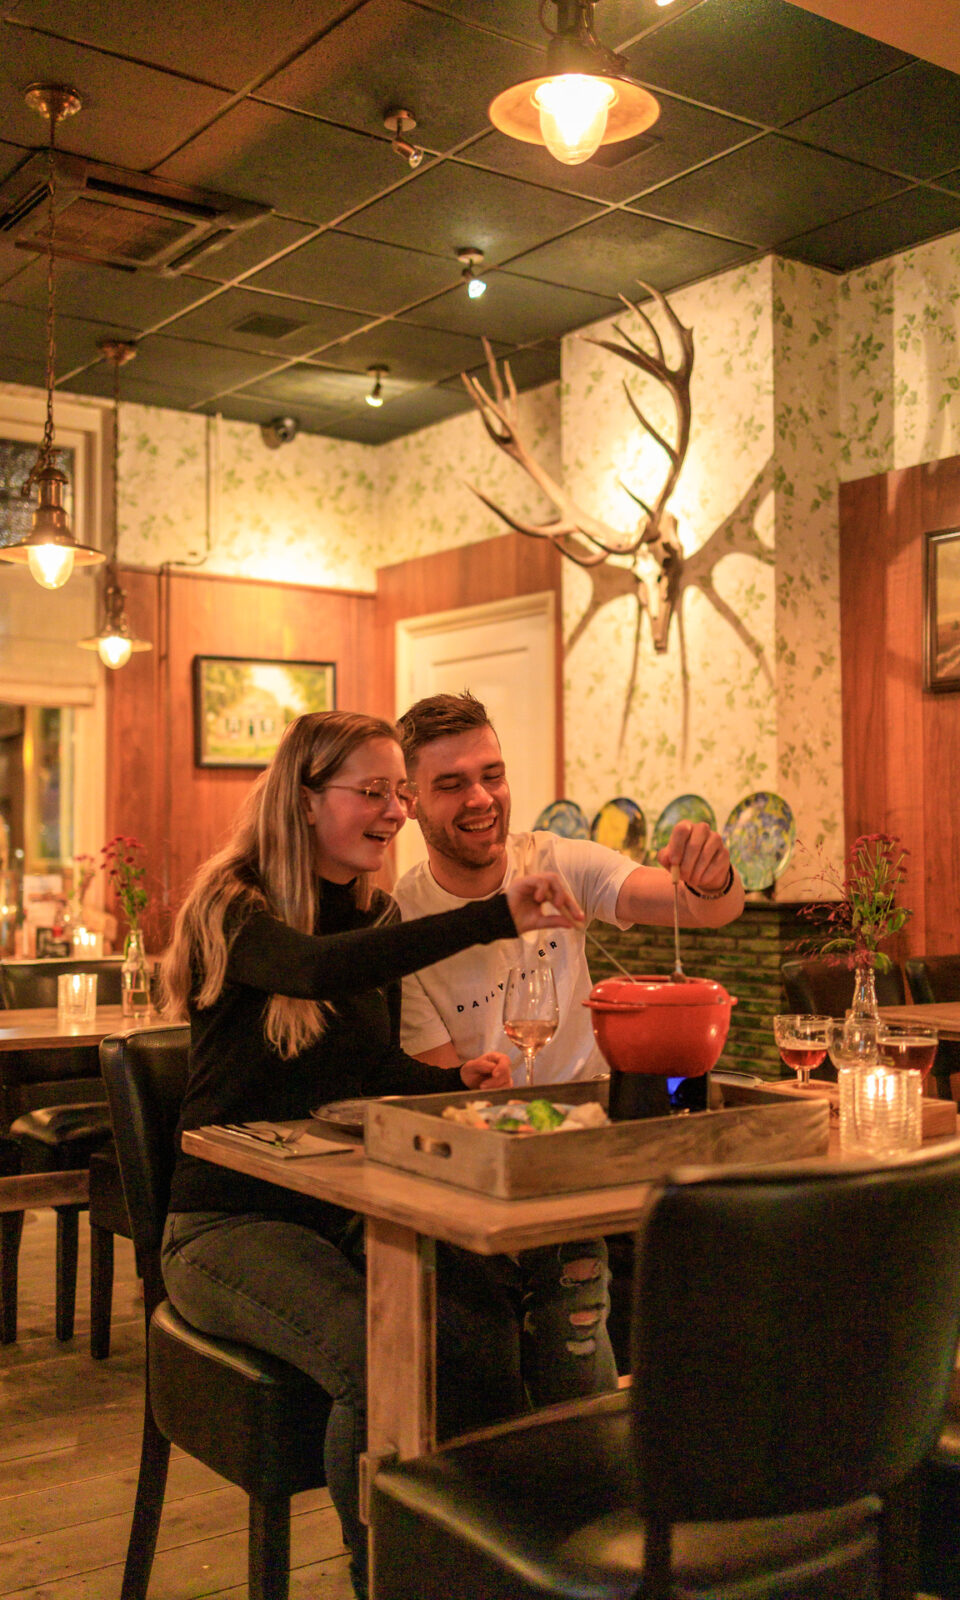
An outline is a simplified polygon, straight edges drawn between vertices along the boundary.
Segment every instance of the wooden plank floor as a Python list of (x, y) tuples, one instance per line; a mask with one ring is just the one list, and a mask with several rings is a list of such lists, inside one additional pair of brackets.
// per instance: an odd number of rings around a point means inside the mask
[[(19, 1333), (17, 1345), (0, 1347), (0, 1600), (117, 1600), (137, 1480), (140, 1444), (144, 1347), (141, 1304), (129, 1241), (117, 1239), (111, 1357), (103, 1363), (89, 1358), (89, 1232), (84, 1215), (80, 1224), (81, 1251), (75, 1338), (66, 1346), (54, 1339), (54, 1212), (28, 1212), (20, 1258)], [(214, 1595), (240, 1600), (246, 1595), (247, 1502), (244, 1493), (178, 1450), (173, 1451), (149, 1600), (185, 1600)], [(338, 1520), (325, 1490), (293, 1500), (290, 1600), (353, 1600)]]

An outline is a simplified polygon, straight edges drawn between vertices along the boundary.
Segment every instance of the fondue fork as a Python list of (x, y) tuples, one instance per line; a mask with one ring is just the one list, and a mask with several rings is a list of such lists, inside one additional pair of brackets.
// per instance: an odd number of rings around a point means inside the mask
[(680, 874), (679, 863), (671, 866), (670, 871), (673, 887), (673, 898), (675, 962), (670, 981), (677, 982), (686, 982), (686, 976), (682, 967), (680, 958), (679, 919), (679, 896)]

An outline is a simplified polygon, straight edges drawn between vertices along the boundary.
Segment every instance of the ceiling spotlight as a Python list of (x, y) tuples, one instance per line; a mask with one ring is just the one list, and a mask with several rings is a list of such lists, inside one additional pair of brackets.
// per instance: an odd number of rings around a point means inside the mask
[(381, 378), (389, 372), (389, 366), (381, 364), (375, 364), (366, 369), (376, 378), (370, 393), (365, 396), (366, 403), (374, 409), (383, 406), (383, 402)]
[(456, 252), (457, 259), (463, 264), (462, 276), (466, 285), (468, 296), (472, 299), (478, 299), (485, 293), (487, 286), (486, 281), (475, 274), (474, 267), (483, 260), (484, 252), (472, 247), (461, 247)]
[(48, 219), (45, 246), (47, 257), (47, 293), (45, 337), (46, 413), (44, 431), (37, 457), (20, 491), (26, 497), (35, 486), (38, 496), (30, 533), (17, 542), (0, 547), (0, 560), (28, 565), (34, 579), (44, 588), (57, 589), (67, 582), (75, 567), (104, 562), (102, 551), (76, 543), (62, 499), (68, 478), (54, 463), (53, 393), (55, 381), (55, 331), (54, 288), (56, 207), (55, 202), (55, 132), (58, 122), (80, 110), (83, 101), (77, 91), (67, 86), (34, 84), (25, 92), (27, 106), (49, 120), (48, 173)]
[(551, 33), (544, 76), (512, 85), (496, 96), (489, 108), (490, 119), (500, 131), (523, 142), (545, 145), (554, 157), (568, 166), (588, 160), (600, 146), (635, 137), (654, 123), (660, 108), (653, 96), (627, 76), (627, 59), (603, 47), (593, 33), (594, 0), (552, 0), (557, 9), (557, 29)]
[(132, 653), (152, 650), (152, 643), (133, 637), (127, 620), (125, 595), (119, 581), (118, 562), (119, 395), (119, 372), (121, 367), (136, 356), (136, 345), (128, 341), (105, 339), (98, 346), (113, 368), (113, 430), (112, 521), (110, 555), (106, 566), (102, 624), (96, 635), (77, 642), (81, 648), (97, 651), (104, 665), (117, 670), (128, 662)]
[(414, 130), (417, 125), (416, 119), (410, 111), (399, 107), (388, 112), (384, 118), (384, 125), (394, 136), (390, 146), (396, 153), (406, 160), (411, 168), (416, 169), (422, 162), (424, 155), (424, 149), (412, 145), (405, 139), (404, 135)]

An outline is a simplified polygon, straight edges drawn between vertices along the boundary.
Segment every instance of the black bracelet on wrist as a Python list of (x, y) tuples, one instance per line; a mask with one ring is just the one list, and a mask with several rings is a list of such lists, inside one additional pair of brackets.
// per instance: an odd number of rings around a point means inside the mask
[(728, 871), (727, 878), (722, 888), (716, 891), (701, 891), (688, 884), (684, 885), (688, 892), (698, 898), (706, 900), (715, 900), (725, 897), (733, 887), (734, 879), (734, 869), (731, 862)]

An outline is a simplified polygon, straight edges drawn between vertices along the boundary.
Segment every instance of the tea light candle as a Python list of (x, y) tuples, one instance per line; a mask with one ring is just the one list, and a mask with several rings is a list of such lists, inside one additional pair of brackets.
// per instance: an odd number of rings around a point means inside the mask
[(919, 1148), (922, 1137), (921, 1106), (922, 1075), (918, 1071), (892, 1069), (882, 1065), (843, 1068), (840, 1084), (840, 1148), (849, 1153), (888, 1155)]
[(72, 930), (72, 947), (75, 952), (85, 956), (98, 957), (102, 956), (102, 933), (79, 925)]

